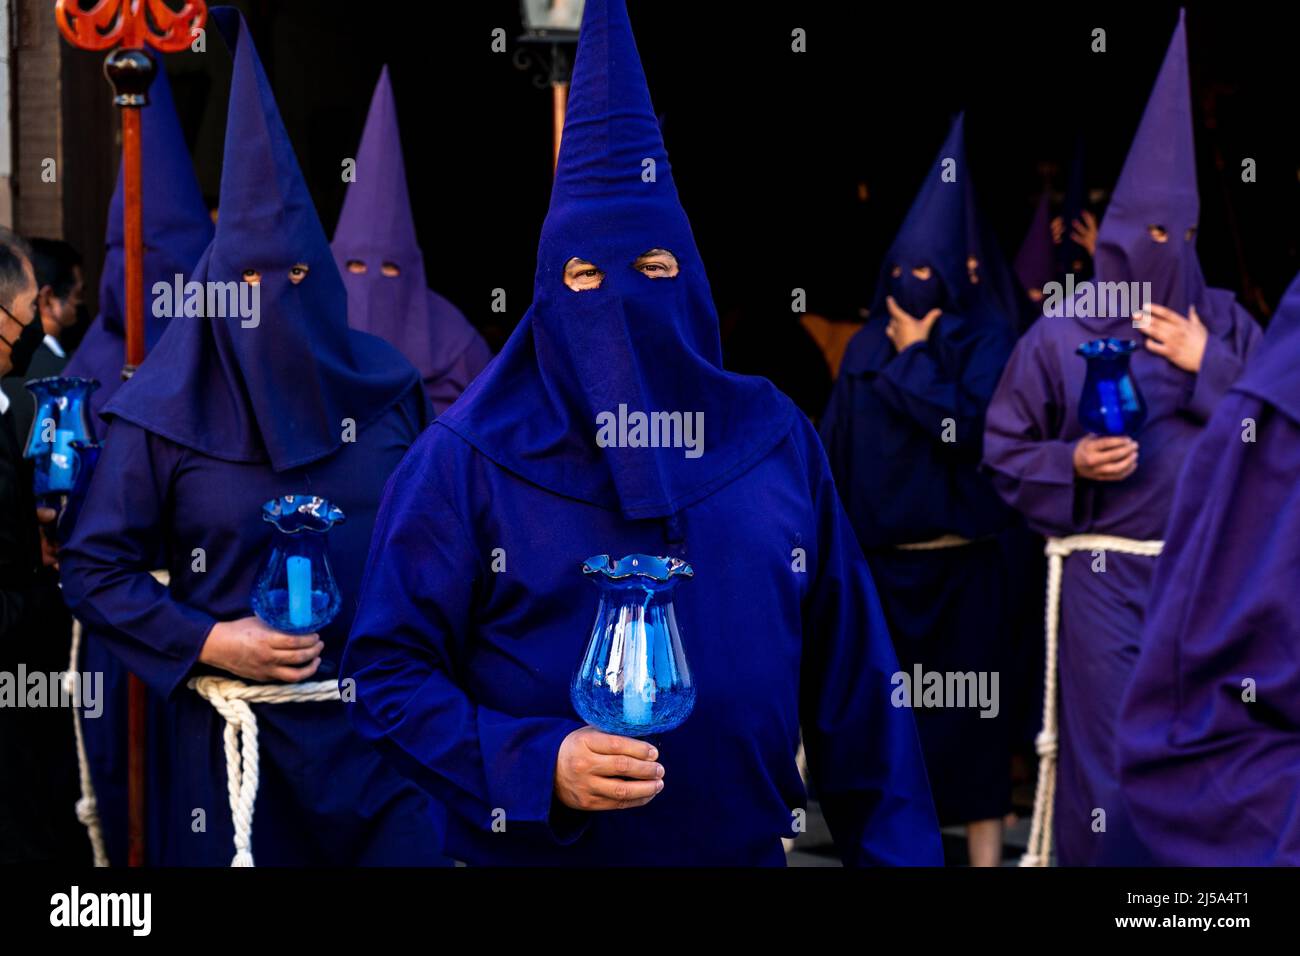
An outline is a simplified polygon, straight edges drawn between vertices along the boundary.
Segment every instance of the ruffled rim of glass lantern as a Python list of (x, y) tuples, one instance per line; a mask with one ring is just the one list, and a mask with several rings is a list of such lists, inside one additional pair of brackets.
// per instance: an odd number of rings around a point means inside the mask
[(1136, 351), (1138, 347), (1137, 341), (1130, 339), (1121, 339), (1113, 337), (1105, 337), (1096, 339), (1083, 343), (1076, 349), (1076, 353), (1087, 359), (1098, 358), (1107, 359), (1129, 355)]
[(644, 578), (664, 583), (675, 577), (692, 577), (694, 572), (691, 566), (681, 558), (633, 554), (614, 561), (607, 553), (586, 559), (581, 567), (585, 575), (599, 574), (610, 580), (624, 580), (636, 577)]
[(43, 378), (27, 380), (23, 386), (35, 394), (41, 388), (50, 387), (65, 388), (69, 386), (78, 386), (85, 385), (89, 386), (86, 391), (87, 395), (101, 386), (99, 379), (77, 376), (48, 376)]
[(301, 531), (324, 532), (346, 519), (342, 510), (325, 499), (318, 496), (289, 494), (272, 499), (263, 505), (263, 519), (273, 524), (281, 531), (287, 534), (293, 534)]

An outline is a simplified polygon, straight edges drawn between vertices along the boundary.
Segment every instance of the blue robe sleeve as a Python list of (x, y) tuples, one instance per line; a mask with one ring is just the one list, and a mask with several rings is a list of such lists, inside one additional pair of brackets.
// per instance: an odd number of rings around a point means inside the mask
[(348, 708), (354, 727), (400, 770), (470, 826), (488, 831), (501, 810), (510, 828), (527, 827), (566, 843), (578, 838), (588, 821), (587, 815), (567, 809), (553, 799), (556, 758), (564, 737), (584, 724), (562, 716), (515, 716), (478, 704), (458, 680), (459, 665), (473, 639), (473, 612), (487, 568), (458, 509), (435, 483), (425, 479), (435, 429), (416, 444), (389, 481), (377, 519), (357, 614), (342, 661), (342, 679), (355, 681), (355, 699)]
[[(947, 449), (964, 460), (979, 463), (982, 451), (985, 412), (1012, 347), (1010, 337), (990, 322), (964, 341), (941, 340), (936, 332), (930, 341), (916, 343), (894, 356), (881, 370), (875, 381), (876, 391), (886, 403)], [(949, 419), (955, 426), (955, 435), (945, 436)]]
[(194, 667), (215, 619), (202, 611), (174, 599), (150, 574), (162, 564), (166, 499), (178, 449), (129, 422), (114, 420), (73, 537), (59, 553), (64, 596), (71, 611), (97, 634), (129, 668), (158, 693), (168, 696), (182, 686)]
[(1073, 462), (1074, 442), (1056, 438), (1062, 431), (1067, 406), (1058, 393), (1061, 375), (1049, 365), (1051, 357), (1038, 347), (1040, 337), (1033, 327), (1015, 347), (988, 408), (985, 422), (984, 465), (998, 494), (1013, 508), (1025, 515), (1031, 527), (1045, 534), (1068, 534), (1086, 530), (1092, 519), (1092, 494), (1086, 482), (1077, 482)]
[(808, 453), (817, 523), (815, 575), (804, 603), (804, 652), (801, 675), (801, 722), (812, 783), (845, 865), (942, 865), (943, 857), (937, 821), (913, 716), (908, 708), (892, 706), (893, 678), (899, 667), (871, 575), (840, 501), (822, 448), (814, 440)]

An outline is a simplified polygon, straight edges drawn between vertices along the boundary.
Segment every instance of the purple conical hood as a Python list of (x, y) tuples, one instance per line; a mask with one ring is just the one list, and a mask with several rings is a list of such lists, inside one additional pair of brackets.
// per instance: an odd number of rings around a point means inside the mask
[[(391, 345), (347, 327), (347, 295), (247, 27), (237, 10), (219, 6), (210, 16), (225, 38), (234, 59), (222, 173), (219, 215), (214, 238), (194, 271), (194, 279), (212, 289), (241, 287), (241, 298), (256, 288), (259, 314), (251, 319), (232, 310), (228, 301), (212, 315), (191, 315), (172, 320), (150, 359), (107, 405), (106, 414), (118, 415), (182, 445), (222, 460), (268, 462), (278, 472), (322, 458), (345, 444), (348, 422), (362, 429), (419, 384), (416, 372)], [(256, 285), (240, 282), (256, 275)]]
[[(141, 110), (141, 165), (143, 178), (142, 217), (145, 251), (144, 287), (147, 300), (155, 281), (171, 282), (176, 272), (187, 276), (211, 240), (214, 228), (195, 176), (190, 154), (177, 116), (164, 64), (160, 62), (149, 91), (149, 105)], [(100, 287), (100, 317), (106, 328), (119, 337), (124, 336), (125, 289), (124, 270), (124, 179), (120, 168), (111, 202), (106, 237), (106, 254)], [(151, 347), (161, 335), (168, 319), (156, 317), (145, 307), (146, 344)]]
[(1050, 221), (1050, 189), (1044, 188), (1027, 232), (1014, 261), (1014, 268), (1021, 285), (1032, 295), (1037, 291), (1041, 296), (1043, 286), (1057, 277), (1057, 265), (1056, 250), (1052, 239)]
[[(579, 40), (551, 203), (540, 238), (533, 304), (498, 357), (439, 420), (496, 462), (544, 488), (641, 518), (667, 516), (729, 482), (771, 450), (791, 427), (793, 407), (766, 381), (733, 375), (722, 370), (718, 322), (703, 264), (677, 192), (624, 3), (620, 0), (587, 0)], [(604, 442), (597, 423), (621, 409), (647, 415), (677, 415), (704, 422), (706, 452), (688, 457), (682, 448)], [(572, 258), (585, 259), (604, 273), (600, 287), (578, 292), (564, 285), (564, 266)], [(637, 257), (653, 249), (669, 250), (681, 269), (676, 277), (652, 278), (633, 267)]]
[[(356, 178), (348, 188), (331, 246), (348, 294), (349, 325), (378, 336), (397, 347), (427, 380), (437, 377), (451, 365), (473, 337), (473, 330), (458, 313), (446, 316), (431, 309), (423, 258), (418, 242), (410, 203), (394, 97), (386, 65), (375, 87), (356, 159)], [(385, 263), (398, 267), (396, 277), (383, 274)], [(350, 272), (349, 263), (359, 263), (364, 272)]]
[[(1194, 245), (1199, 211), (1184, 12), (1180, 12), (1179, 20), (1099, 231), (1095, 260), (1098, 282), (1150, 282), (1152, 301), (1186, 315), (1191, 305), (1203, 305), (1205, 284)], [(1164, 231), (1165, 242), (1152, 237), (1152, 226)], [(1113, 318), (1118, 322), (1132, 321), (1128, 316)]]

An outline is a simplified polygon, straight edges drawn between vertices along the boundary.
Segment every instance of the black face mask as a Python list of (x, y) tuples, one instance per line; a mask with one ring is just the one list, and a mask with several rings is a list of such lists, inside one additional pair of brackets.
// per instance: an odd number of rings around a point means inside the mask
[[(34, 312), (32, 318), (23, 328), (17, 339), (12, 341), (2, 335), (0, 337), (10, 348), (12, 368), (8, 374), (18, 376), (26, 375), (32, 359), (44, 340), (44, 327)], [(7, 308), (0, 306), (1, 310), (16, 322), (20, 321)]]

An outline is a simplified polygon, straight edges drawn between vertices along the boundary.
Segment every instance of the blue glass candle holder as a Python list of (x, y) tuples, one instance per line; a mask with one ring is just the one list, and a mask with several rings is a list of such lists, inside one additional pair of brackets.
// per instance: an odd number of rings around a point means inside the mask
[(25, 384), (36, 400), (36, 411), (24, 450), (24, 456), (34, 461), (34, 492), (39, 505), (59, 508), (63, 497), (85, 487), (90, 473), (77, 449), (95, 444), (89, 396), (99, 385), (98, 380), (68, 376), (57, 376), (32, 380)]
[(1135, 436), (1147, 418), (1147, 406), (1130, 368), (1130, 357), (1138, 347), (1137, 341), (1112, 338), (1101, 338), (1081, 344), (1076, 351), (1087, 363), (1086, 376), (1079, 401), (1078, 418), (1083, 427), (1094, 434), (1106, 436)]
[(58, 518), (50, 534), (58, 543), (66, 542), (70, 537), (102, 448), (96, 441), (89, 398), (100, 383), (94, 379), (69, 376), (54, 376), (28, 381), (25, 387), (32, 392), (36, 402), (36, 411), (24, 449), (24, 457), (33, 460), (33, 490), (37, 505), (55, 510)]
[(642, 738), (672, 730), (685, 721), (695, 706), (696, 689), (684, 651), (673, 607), (673, 592), (679, 582), (694, 575), (690, 565), (679, 559), (634, 554), (615, 561), (605, 554), (588, 559), (581, 569), (600, 589), (598, 609), (586, 649), (571, 682), (571, 699), (576, 712), (588, 723), (608, 733)]
[(316, 632), (332, 621), (341, 607), (342, 597), (327, 556), (327, 536), (330, 529), (344, 520), (343, 511), (323, 498), (305, 495), (284, 495), (267, 502), (262, 509), (263, 519), (275, 526), (275, 533), (252, 589), (250, 601), (255, 614), (270, 627), (285, 633), (299, 635)]

